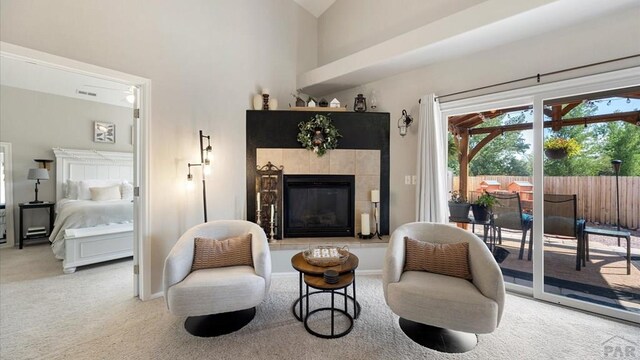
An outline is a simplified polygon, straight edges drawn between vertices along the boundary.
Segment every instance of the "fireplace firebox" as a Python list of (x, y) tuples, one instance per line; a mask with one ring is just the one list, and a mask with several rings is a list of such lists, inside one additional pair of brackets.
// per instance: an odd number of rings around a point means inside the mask
[(353, 175), (285, 175), (283, 181), (284, 227), (284, 237), (329, 237), (354, 236), (354, 221), (355, 183)]

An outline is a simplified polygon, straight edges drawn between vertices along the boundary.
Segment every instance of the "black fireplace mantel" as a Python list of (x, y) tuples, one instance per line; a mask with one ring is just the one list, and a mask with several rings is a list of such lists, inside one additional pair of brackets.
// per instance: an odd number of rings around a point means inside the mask
[[(384, 235), (389, 235), (389, 185), (390, 163), (390, 113), (374, 112), (357, 113), (353, 112), (320, 112), (324, 115), (328, 115), (342, 136), (339, 140), (337, 149), (349, 149), (380, 150), (380, 232)], [(298, 132), (298, 123), (309, 120), (317, 113), (310, 111), (293, 111), (283, 110), (273, 111), (247, 110), (246, 115), (246, 147), (247, 217), (248, 221), (255, 221), (256, 201), (255, 181), (257, 148), (301, 148), (300, 143), (296, 140)]]

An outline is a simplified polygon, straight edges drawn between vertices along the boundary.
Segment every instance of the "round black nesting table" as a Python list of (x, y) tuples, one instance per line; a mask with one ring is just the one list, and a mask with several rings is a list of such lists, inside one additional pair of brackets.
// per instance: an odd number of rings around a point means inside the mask
[[(340, 265), (328, 267), (316, 266), (308, 263), (300, 252), (292, 257), (291, 261), (293, 268), (299, 272), (299, 296), (292, 306), (292, 311), (295, 318), (304, 323), (306, 331), (314, 335), (323, 338), (336, 338), (341, 337), (349, 333), (353, 327), (353, 321), (358, 318), (361, 310), (361, 305), (357, 302), (356, 291), (356, 282), (355, 271), (359, 263), (358, 257), (351, 252), (346, 262)], [(312, 315), (324, 311), (331, 311), (331, 334), (326, 334), (320, 333), (311, 329), (308, 324), (309, 319)], [(323, 293), (330, 293), (331, 297), (331, 306), (310, 310), (309, 305), (309, 300), (310, 296)], [(348, 329), (336, 334), (334, 326), (334, 318), (336, 313), (343, 315), (350, 323)], [(323, 275), (326, 270), (334, 270), (339, 274), (337, 283), (326, 283)], [(335, 308), (335, 295), (344, 297), (344, 309)], [(353, 316), (349, 312), (349, 302), (353, 303)], [(350, 285), (352, 288), (352, 295), (348, 295), (348, 289)], [(310, 287), (317, 291), (309, 291)], [(306, 302), (306, 312), (303, 310)], [(336, 292), (340, 290), (345, 290), (342, 292)]]
[[(340, 275), (337, 283), (326, 283), (324, 278), (311, 275), (304, 275), (304, 281), (306, 285), (306, 293), (309, 294), (309, 287), (325, 292), (330, 292), (331, 296), (331, 305), (328, 307), (321, 307), (310, 311), (309, 302), (309, 296), (306, 296), (306, 313), (304, 319), (304, 325), (306, 330), (313, 335), (323, 338), (336, 338), (341, 337), (347, 334), (352, 330), (354, 317), (348, 311), (348, 300), (347, 288), (353, 284), (355, 277), (353, 273), (347, 273)], [(331, 329), (330, 334), (326, 334), (318, 332), (310, 328), (309, 321), (312, 315), (326, 311), (331, 312)], [(349, 322), (348, 328), (340, 333), (336, 333), (335, 328), (335, 318), (336, 312), (342, 314)], [(344, 310), (336, 307), (335, 301), (336, 291), (344, 289), (343, 294), (337, 293), (344, 297)], [(357, 313), (354, 305), (354, 316)]]

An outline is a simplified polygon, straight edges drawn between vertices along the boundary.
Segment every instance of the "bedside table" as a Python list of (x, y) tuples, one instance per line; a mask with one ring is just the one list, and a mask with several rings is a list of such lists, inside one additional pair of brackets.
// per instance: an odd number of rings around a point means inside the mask
[[(40, 203), (19, 203), (19, 249), (23, 249), (23, 243), (25, 239), (30, 239), (43, 238), (48, 237), (52, 230), (54, 225), (55, 209), (54, 211), (55, 202), (44, 202)], [(34, 209), (47, 209), (49, 213), (49, 225), (48, 229), (45, 229), (43, 233), (38, 232), (37, 234), (31, 235), (24, 233), (24, 210), (32, 210)]]

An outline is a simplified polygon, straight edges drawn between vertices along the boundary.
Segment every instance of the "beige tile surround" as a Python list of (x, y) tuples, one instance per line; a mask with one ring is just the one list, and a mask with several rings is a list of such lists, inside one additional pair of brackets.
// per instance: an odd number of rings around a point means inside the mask
[(373, 216), (373, 206), (370, 200), (370, 191), (376, 189), (380, 189), (380, 150), (337, 149), (328, 151), (324, 156), (318, 157), (314, 152), (304, 149), (262, 148), (257, 148), (256, 165), (262, 166), (269, 162), (277, 166), (283, 165), (283, 173), (289, 175), (355, 175), (355, 233), (361, 232), (361, 213), (370, 213), (371, 231), (375, 231)]

